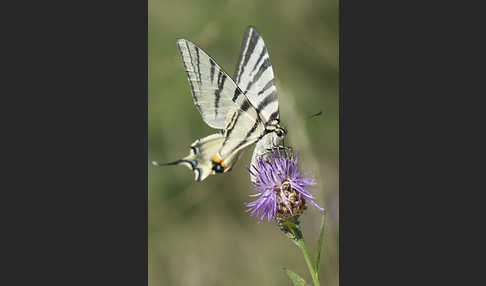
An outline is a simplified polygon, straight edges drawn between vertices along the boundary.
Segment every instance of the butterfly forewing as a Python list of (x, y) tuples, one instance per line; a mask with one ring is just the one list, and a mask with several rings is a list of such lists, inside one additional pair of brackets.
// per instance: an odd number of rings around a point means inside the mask
[(274, 75), (268, 52), (263, 39), (255, 28), (251, 26), (246, 29), (241, 46), (240, 56), (236, 68), (234, 78), (237, 85), (246, 95), (252, 104), (261, 115), (262, 119), (266, 122), (279, 118), (277, 90), (275, 84)]
[[(234, 82), (214, 60), (205, 52), (189, 40), (183, 39), (178, 39), (177, 44), (180, 51), (189, 82), (195, 106), (199, 111), (204, 121), (211, 127), (218, 129), (224, 129), (229, 119), (229, 115), (239, 109), (241, 103), (238, 99), (242, 92)], [(256, 115), (247, 114), (251, 117), (255, 119)]]

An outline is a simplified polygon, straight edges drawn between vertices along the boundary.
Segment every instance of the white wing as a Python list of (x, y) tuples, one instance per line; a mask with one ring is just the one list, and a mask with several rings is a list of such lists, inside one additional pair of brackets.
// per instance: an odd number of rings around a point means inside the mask
[(260, 114), (265, 123), (279, 118), (277, 90), (275, 84), (274, 75), (268, 52), (262, 37), (260, 36), (255, 27), (249, 26), (245, 32), (241, 47), (240, 56), (236, 68), (234, 79), (239, 88), (243, 91), (250, 101)]
[[(262, 137), (256, 144), (256, 145), (254, 149), (251, 161), (250, 166), (258, 166), (257, 163), (257, 157), (261, 156), (261, 155), (275, 147), (278, 147), (282, 141), (282, 139), (277, 136), (274, 132), (271, 132)], [(250, 172), (250, 177), (252, 182), (255, 182), (255, 178)]]
[[(211, 158), (219, 150), (224, 139), (223, 135), (219, 133), (216, 133), (197, 140), (190, 146), (190, 153), (186, 157), (167, 163), (161, 163), (153, 161), (153, 165), (159, 166), (178, 165), (184, 165), (191, 169), (194, 173), (196, 181), (202, 181), (210, 175), (215, 174)], [(236, 152), (226, 159), (226, 164), (228, 165), (224, 172), (230, 171), (240, 156), (242, 152)]]
[(241, 154), (243, 149), (259, 140), (264, 135), (265, 129), (264, 122), (254, 106), (233, 81), (215, 62), (211, 57), (193, 43), (185, 39), (179, 39), (177, 42), (188, 77), (194, 102), (204, 121), (211, 127), (218, 129), (222, 129), (222, 133), (214, 134), (195, 141), (191, 146), (191, 151), (189, 155), (181, 159), (166, 164), (154, 162), (155, 165), (185, 165), (194, 171), (196, 180), (201, 181), (211, 174), (230, 171)]
[[(251, 106), (246, 97), (242, 96), (243, 102), (239, 111), (234, 113), (233, 118), (229, 121), (224, 133), (225, 139), (218, 153), (219, 157), (225, 162), (224, 158), (230, 156), (232, 153), (237, 152), (261, 139), (265, 133), (265, 127), (260, 117), (257, 113), (255, 109)], [(248, 113), (252, 115), (249, 117), (244, 115)], [(255, 119), (251, 120), (254, 116)]]
[(217, 129), (223, 129), (226, 125), (227, 118), (230, 111), (234, 112), (238, 107), (235, 103), (238, 96), (242, 93), (235, 83), (211, 57), (193, 43), (185, 39), (178, 39), (177, 43), (185, 68), (188, 78), (195, 106), (199, 111), (204, 121), (211, 127)]

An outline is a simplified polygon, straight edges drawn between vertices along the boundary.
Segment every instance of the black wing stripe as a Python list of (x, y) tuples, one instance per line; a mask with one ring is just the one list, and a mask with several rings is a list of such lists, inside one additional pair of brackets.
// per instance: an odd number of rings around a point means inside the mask
[(237, 87), (234, 92), (234, 97), (233, 95), (232, 101), (236, 103), (236, 101), (241, 93), (242, 93), (240, 89)]
[(267, 51), (266, 46), (264, 46), (256, 63), (254, 66), (252, 71), (255, 71), (258, 65), (266, 53)]
[(271, 87), (274, 86), (275, 82), (276, 81), (272, 78), (263, 88), (262, 90), (258, 92), (258, 95), (261, 95), (262, 94)]
[(240, 73), (237, 80), (237, 84), (239, 83), (241, 78), (241, 74), (243, 74), (246, 66), (250, 58), (254, 51), (254, 49), (258, 41), (259, 37), (255, 30), (251, 30), (251, 35), (247, 48), (245, 52), (245, 56), (243, 64), (240, 70)]
[(187, 50), (187, 51), (189, 55), (190, 59), (190, 64), (191, 62), (193, 72), (197, 71), (196, 70), (195, 66), (194, 65), (194, 59), (192, 58), (192, 54), (187, 41), (185, 42)]
[(242, 104), (240, 108), (243, 112), (245, 112), (249, 109), (250, 105), (250, 104), (249, 100), (245, 98), (245, 99)]
[(274, 120), (278, 120), (279, 116), (279, 112), (277, 109), (276, 111), (272, 113), (269, 117), (268, 122), (272, 122)]
[(225, 81), (226, 79), (226, 75), (222, 73), (221, 69), (218, 74), (218, 88), (219, 89), (215, 90), (215, 105), (214, 103), (215, 109), (215, 117), (218, 115), (219, 103), (221, 95), (221, 91), (223, 90)]
[(196, 45), (195, 47), (196, 53), (197, 65), (198, 79), (199, 83), (203, 83), (202, 82), (200, 67), (200, 62), (199, 49)]
[(238, 150), (242, 145), (246, 143), (248, 139), (255, 131), (260, 123), (260, 120), (257, 120), (252, 127), (245, 136), (245, 138), (241, 141), (240, 142), (235, 148), (235, 150)]
[(211, 84), (214, 80), (215, 64), (215, 62), (210, 58), (209, 58), (210, 66), (210, 76)]
[(260, 113), (267, 105), (273, 102), (277, 101), (277, 93), (275, 90), (272, 92), (261, 101), (257, 107), (257, 111)]
[(271, 66), (271, 64), (269, 58), (267, 58), (262, 64), (260, 67), (260, 68), (257, 73), (250, 82), (249, 82), (247, 87), (246, 90), (249, 90), (254, 83), (258, 81), (267, 68)]

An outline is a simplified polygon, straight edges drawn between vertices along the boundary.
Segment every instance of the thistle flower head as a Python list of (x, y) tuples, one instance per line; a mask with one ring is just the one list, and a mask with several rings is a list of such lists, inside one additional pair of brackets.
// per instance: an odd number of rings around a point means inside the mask
[(256, 179), (252, 182), (257, 193), (250, 196), (258, 198), (254, 201), (245, 205), (249, 208), (250, 215), (260, 216), (259, 221), (260, 223), (266, 216), (269, 222), (274, 219), (278, 222), (302, 214), (307, 207), (306, 203), (309, 202), (322, 211), (323, 209), (314, 201), (314, 197), (306, 189), (316, 183), (312, 177), (307, 177), (299, 171), (297, 165), (298, 159), (298, 155), (294, 155), (289, 149), (274, 148), (271, 152), (266, 153), (256, 159), (256, 164), (250, 166), (248, 170)]

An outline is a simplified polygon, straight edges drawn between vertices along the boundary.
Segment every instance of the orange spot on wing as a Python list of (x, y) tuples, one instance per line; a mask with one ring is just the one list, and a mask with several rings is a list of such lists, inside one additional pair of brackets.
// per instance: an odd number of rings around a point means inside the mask
[(220, 163), (222, 161), (218, 156), (217, 154), (214, 154), (211, 158), (212, 161), (216, 163)]
[(226, 164), (223, 161), (217, 154), (214, 154), (211, 158), (212, 161), (216, 163), (218, 163), (225, 169), (227, 168)]

